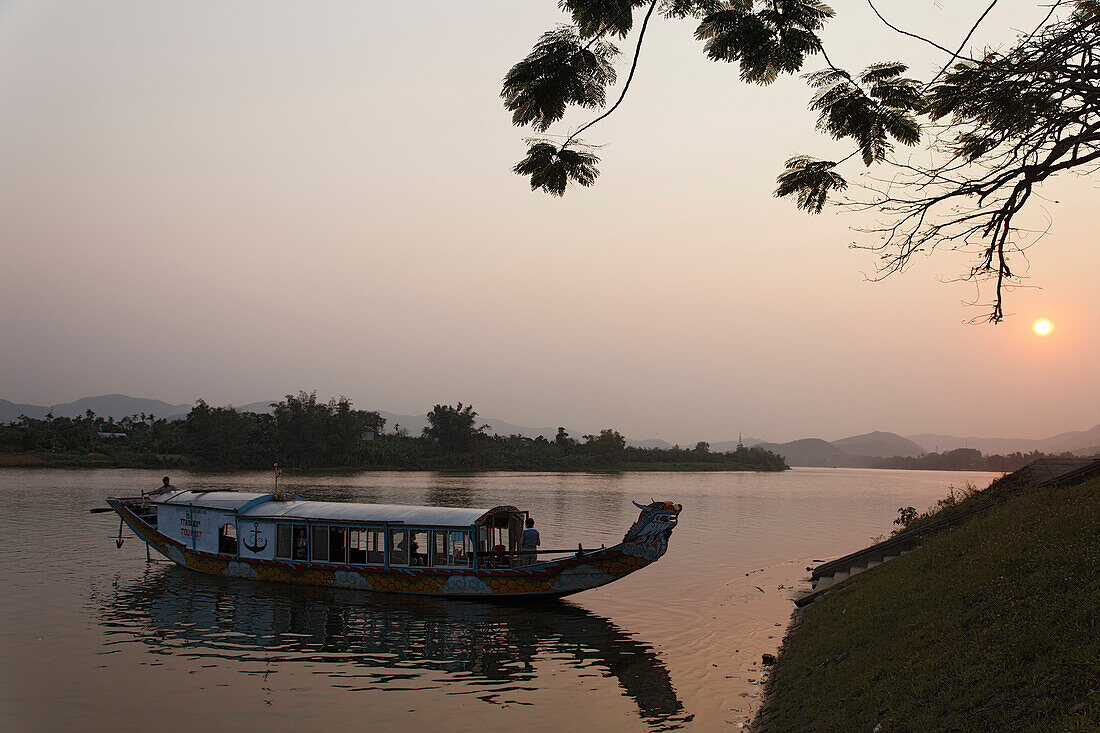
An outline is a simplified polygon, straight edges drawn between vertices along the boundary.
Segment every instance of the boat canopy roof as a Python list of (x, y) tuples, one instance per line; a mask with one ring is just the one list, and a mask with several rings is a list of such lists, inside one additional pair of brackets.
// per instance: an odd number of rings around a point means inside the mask
[(503, 506), (489, 509), (479, 508), (437, 507), (294, 500), (277, 500), (270, 494), (227, 491), (179, 491), (158, 497), (156, 501), (162, 504), (191, 506), (237, 512), (242, 516), (253, 518), (271, 518), (313, 520), (340, 522), (390, 523), (420, 526), (471, 527), (486, 517), (501, 512), (519, 512), (515, 507)]

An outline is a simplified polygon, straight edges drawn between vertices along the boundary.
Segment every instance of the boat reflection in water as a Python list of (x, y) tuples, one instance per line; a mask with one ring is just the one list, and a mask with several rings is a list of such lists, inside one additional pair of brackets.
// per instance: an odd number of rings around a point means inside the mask
[(551, 657), (579, 670), (597, 670), (603, 677), (612, 676), (637, 705), (641, 720), (667, 730), (691, 719), (684, 711), (666, 668), (652, 648), (629, 635), (607, 619), (563, 601), (548, 601), (538, 606), (514, 606), (462, 600), (363, 593), (349, 590), (278, 586), (236, 579), (203, 576), (175, 567), (151, 567), (142, 580), (114, 588), (94, 598), (111, 644), (137, 642), (150, 646), (153, 652), (218, 660), (219, 667), (238, 662), (242, 673), (254, 673), (256, 662), (283, 666), (306, 662), (313, 673), (357, 682), (346, 689), (409, 689), (413, 682), (445, 688), (452, 685), (474, 688), (479, 698), (497, 704), (494, 689), (536, 691), (545, 685), (560, 685), (562, 680), (539, 681), (536, 658)]

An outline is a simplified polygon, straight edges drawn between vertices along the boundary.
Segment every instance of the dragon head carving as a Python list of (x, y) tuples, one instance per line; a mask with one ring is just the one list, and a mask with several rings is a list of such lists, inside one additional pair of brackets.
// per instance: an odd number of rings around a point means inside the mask
[(633, 502), (641, 511), (640, 515), (624, 536), (624, 543), (645, 550), (645, 556), (654, 559), (664, 554), (672, 530), (676, 525), (682, 506), (669, 501), (654, 501), (647, 505), (643, 505)]

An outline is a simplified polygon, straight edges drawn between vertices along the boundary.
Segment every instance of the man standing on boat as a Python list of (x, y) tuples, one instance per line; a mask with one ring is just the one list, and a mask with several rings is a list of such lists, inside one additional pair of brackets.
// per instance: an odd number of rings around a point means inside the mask
[(168, 476), (164, 476), (162, 479), (162, 486), (157, 489), (150, 492), (150, 495), (156, 496), (176, 491), (175, 487), (170, 484), (170, 480)]
[(529, 517), (526, 520), (526, 529), (523, 530), (521, 544), (522, 556), (522, 565), (529, 565), (534, 564), (536, 555), (535, 554), (536, 549), (541, 543), (540, 536), (538, 530), (534, 528), (534, 520)]

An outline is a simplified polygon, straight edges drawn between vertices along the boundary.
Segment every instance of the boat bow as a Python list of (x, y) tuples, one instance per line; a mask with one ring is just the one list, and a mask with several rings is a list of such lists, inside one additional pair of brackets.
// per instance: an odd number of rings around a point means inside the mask
[(651, 562), (656, 560), (665, 554), (672, 531), (678, 520), (678, 516), (682, 509), (682, 505), (667, 501), (655, 501), (647, 505), (631, 502), (642, 511), (638, 518), (626, 533), (621, 546), (624, 553), (645, 559)]

